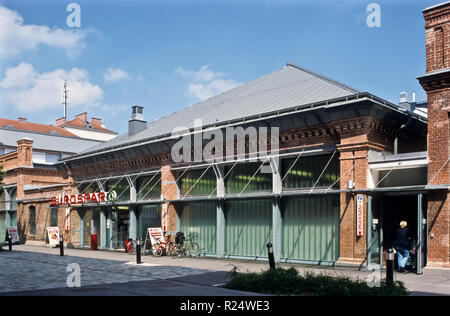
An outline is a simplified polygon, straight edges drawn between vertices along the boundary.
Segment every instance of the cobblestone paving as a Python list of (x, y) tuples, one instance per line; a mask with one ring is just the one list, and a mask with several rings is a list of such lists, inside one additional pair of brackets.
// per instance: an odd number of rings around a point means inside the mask
[(80, 266), (80, 272), (81, 286), (101, 284), (130, 282), (131, 281), (141, 281), (173, 278), (210, 272), (209, 270), (175, 266), (164, 266), (152, 263), (145, 263), (141, 265), (137, 265), (131, 261), (135, 257), (129, 256), (130, 261), (108, 260), (103, 259), (68, 256), (61, 257), (54, 254), (20, 251), (9, 252), (5, 251), (0, 254), (0, 292), (22, 291), (36, 289), (43, 289), (63, 287), (67, 287), (66, 281), (72, 270), (68, 271), (66, 270), (69, 264), (75, 263)]

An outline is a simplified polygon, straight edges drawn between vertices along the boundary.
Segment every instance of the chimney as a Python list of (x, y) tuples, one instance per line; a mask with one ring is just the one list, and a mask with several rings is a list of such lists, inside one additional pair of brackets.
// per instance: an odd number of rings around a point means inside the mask
[(408, 102), (407, 97), (407, 92), (401, 92), (400, 95), (400, 103), (406, 103)]
[(102, 127), (102, 119), (100, 118), (91, 118), (91, 122), (92, 126), (94, 126), (96, 128)]
[[(414, 106), (408, 101), (407, 92), (401, 92), (400, 95), (400, 100), (399, 107), (404, 109), (407, 111), (414, 111)], [(413, 98), (415, 98), (415, 94), (413, 92)]]
[(87, 121), (87, 112), (86, 112), (76, 115), (76, 119), (77, 118), (81, 119), (85, 124)]
[(19, 166), (23, 167), (24, 166), (32, 166), (32, 156), (33, 140), (28, 138), (23, 138), (17, 141), (18, 146), (17, 151), (17, 157)]
[(132, 109), (132, 115), (130, 120), (129, 121), (128, 136), (132, 136), (138, 133), (143, 130), (147, 127), (147, 123), (144, 119), (143, 112), (143, 107), (139, 106), (133, 106)]
[(18, 120), (20, 122), (27, 122), (27, 118), (21, 117), (19, 117)]
[(59, 127), (60, 126), (66, 124), (66, 117), (62, 117), (62, 118), (57, 119), (55, 123), (55, 125)]

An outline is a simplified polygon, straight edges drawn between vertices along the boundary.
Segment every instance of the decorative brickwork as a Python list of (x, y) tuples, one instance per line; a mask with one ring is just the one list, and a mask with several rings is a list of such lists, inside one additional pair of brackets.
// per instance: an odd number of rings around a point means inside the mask
[[(424, 16), (426, 23), (426, 55), (427, 75), (419, 79), (428, 96), (428, 154), (429, 158), (428, 179), (430, 185), (444, 184), (448, 185), (450, 181), (449, 146), (450, 139), (449, 135), (450, 129), (449, 113), (450, 107), (450, 4), (447, 3), (424, 12)], [(431, 192), (428, 195), (428, 260), (431, 264), (450, 265), (450, 203), (448, 191)]]

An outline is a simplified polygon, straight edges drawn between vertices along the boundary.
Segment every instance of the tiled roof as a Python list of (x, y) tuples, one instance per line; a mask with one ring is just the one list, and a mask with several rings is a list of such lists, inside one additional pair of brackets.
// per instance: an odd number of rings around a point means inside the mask
[(86, 122), (85, 122), (81, 119), (77, 117), (76, 118), (62, 125), (62, 126), (67, 127), (76, 127), (85, 129), (101, 131), (105, 132), (114, 133), (114, 132), (101, 126), (92, 124), (93, 123), (88, 121)]
[(34, 123), (24, 121), (20, 121), (7, 119), (0, 119), (0, 128), (5, 128), (13, 130), (24, 131), (28, 131), (46, 134), (50, 134), (77, 137), (77, 136), (70, 132), (65, 130), (60, 127), (49, 125)]

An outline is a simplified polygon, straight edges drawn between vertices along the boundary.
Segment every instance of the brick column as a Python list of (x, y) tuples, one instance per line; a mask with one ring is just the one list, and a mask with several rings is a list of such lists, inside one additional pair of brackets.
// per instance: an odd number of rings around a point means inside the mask
[(26, 138), (20, 139), (22, 140), (17, 141), (18, 146), (17, 151), (18, 157), (17, 155), (18, 161), (18, 166), (22, 167), (23, 166), (32, 166), (32, 154), (33, 140)]
[[(163, 166), (161, 169), (161, 192), (166, 200), (175, 200), (179, 198), (179, 190), (178, 185), (176, 182), (176, 177), (175, 173), (171, 170), (170, 166)], [(163, 219), (164, 208), (167, 207), (167, 224), (166, 231), (176, 232), (177, 228), (177, 211), (180, 215), (181, 213), (180, 207), (176, 203), (164, 202), (162, 208), (162, 226), (164, 229), (164, 217)]]
[[(428, 185), (448, 185), (450, 181), (450, 164), (448, 160), (450, 155), (450, 77), (450, 3), (445, 3), (424, 11), (426, 35), (426, 75), (418, 79), (427, 94), (428, 98), (428, 155), (429, 159), (428, 172)], [(448, 190), (437, 190), (428, 192), (428, 211), (427, 215), (428, 233), (427, 239), (428, 245), (428, 265), (450, 266), (450, 201)]]
[[(367, 196), (364, 196), (364, 231), (363, 236), (356, 236), (356, 229), (357, 222), (356, 213), (356, 193), (340, 193), (340, 253), (339, 262), (352, 263), (356, 263), (361, 264), (365, 262), (367, 250), (366, 240), (367, 234), (366, 228), (367, 218)], [(361, 135), (341, 135), (341, 144), (337, 146), (340, 153), (340, 190), (347, 190), (347, 184), (348, 180), (352, 180), (355, 184), (355, 189), (367, 188), (368, 152), (368, 142), (366, 133)]]

